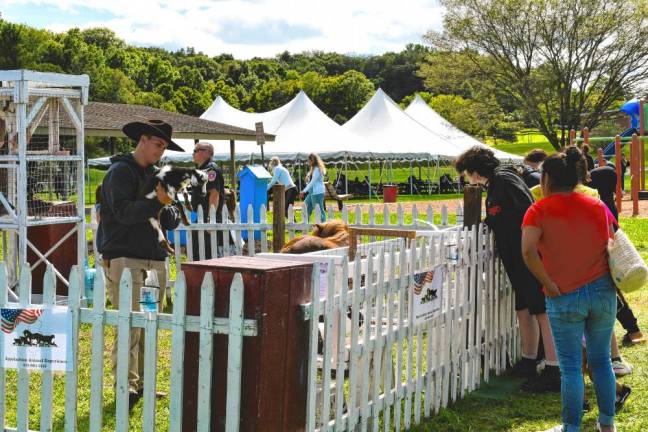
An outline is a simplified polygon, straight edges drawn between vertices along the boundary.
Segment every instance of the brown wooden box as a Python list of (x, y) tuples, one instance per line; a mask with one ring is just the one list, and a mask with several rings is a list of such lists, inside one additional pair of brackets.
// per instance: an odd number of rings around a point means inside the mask
[[(308, 322), (302, 319), (300, 305), (311, 301), (311, 280), (312, 264), (271, 260), (251, 257), (229, 257), (182, 264), (187, 284), (187, 315), (200, 315), (200, 288), (206, 271), (213, 274), (215, 285), (215, 316), (227, 317), (229, 313), (229, 295), (231, 282), (235, 273), (242, 273), (244, 286), (244, 318), (258, 320), (258, 337), (244, 337), (242, 359), (240, 431), (300, 431), (305, 429), (308, 351)], [(183, 431), (195, 431), (196, 425), (198, 370), (199, 334), (187, 332), (186, 336), (184, 384)], [(227, 355), (227, 335), (216, 335), (214, 339), (214, 348), (212, 380), (212, 431), (224, 431), (225, 419)]]

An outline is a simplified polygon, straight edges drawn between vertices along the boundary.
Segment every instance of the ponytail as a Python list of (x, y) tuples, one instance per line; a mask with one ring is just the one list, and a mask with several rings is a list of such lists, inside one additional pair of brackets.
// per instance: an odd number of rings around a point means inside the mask
[(556, 153), (548, 157), (542, 164), (542, 173), (543, 177), (548, 176), (549, 182), (548, 186), (552, 192), (567, 191), (573, 191), (579, 180), (583, 165), (583, 155), (576, 146), (571, 146), (566, 149), (564, 153)]

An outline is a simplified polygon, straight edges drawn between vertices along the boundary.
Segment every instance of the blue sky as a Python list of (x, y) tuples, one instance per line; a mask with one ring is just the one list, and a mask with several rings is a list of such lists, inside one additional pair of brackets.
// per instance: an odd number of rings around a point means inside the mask
[(210, 55), (230, 53), (240, 58), (273, 56), (286, 50), (293, 52), (312, 50), (334, 51), (344, 53), (372, 54), (399, 50), (409, 43), (420, 43), (425, 32), (431, 29), (440, 30), (443, 10), (435, 0), (247, 0), (2, 0), (0, 7), (4, 19), (54, 31), (64, 31), (72, 27), (83, 28), (101, 26), (108, 27), (129, 43), (142, 46), (158, 46), (172, 49), (191, 46)]

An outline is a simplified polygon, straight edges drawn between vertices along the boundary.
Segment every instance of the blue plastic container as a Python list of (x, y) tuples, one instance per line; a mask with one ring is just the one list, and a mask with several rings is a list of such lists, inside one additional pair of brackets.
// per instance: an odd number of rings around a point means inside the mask
[[(262, 205), (266, 205), (267, 201), (267, 185), (272, 177), (268, 171), (263, 166), (257, 165), (245, 166), (238, 174), (240, 181), (240, 198), (241, 222), (245, 224), (248, 220), (247, 211), (249, 205), (253, 206), (253, 221), (256, 223), (260, 222), (260, 209)], [(260, 231), (254, 231), (254, 240), (260, 240)], [(242, 231), (242, 238), (247, 241), (247, 231)]]

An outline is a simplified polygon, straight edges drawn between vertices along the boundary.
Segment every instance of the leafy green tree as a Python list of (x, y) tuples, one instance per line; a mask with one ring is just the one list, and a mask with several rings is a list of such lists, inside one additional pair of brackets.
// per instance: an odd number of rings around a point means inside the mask
[[(584, 126), (594, 127), (600, 120), (602, 113), (616, 101), (630, 91), (635, 90), (648, 71), (648, 27), (639, 24), (647, 9), (646, 0), (441, 0), (446, 10), (443, 33), (430, 32), (426, 37), (435, 49), (442, 51), (462, 51), (474, 56), (487, 56), (489, 66), (480, 68), (487, 79), (510, 96), (524, 113), (558, 150), (568, 140), (568, 129)], [(581, 122), (583, 113), (589, 113), (585, 121)]]

